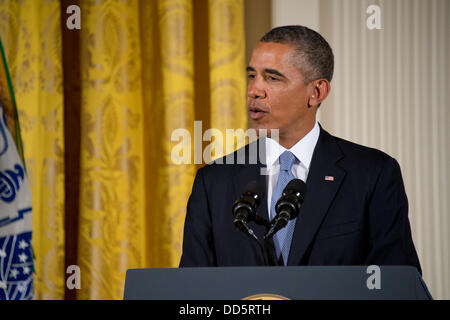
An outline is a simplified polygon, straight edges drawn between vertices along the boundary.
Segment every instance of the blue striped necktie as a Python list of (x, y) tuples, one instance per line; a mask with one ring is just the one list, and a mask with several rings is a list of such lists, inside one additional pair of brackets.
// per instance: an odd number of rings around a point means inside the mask
[[(296, 178), (292, 172), (292, 167), (297, 159), (294, 154), (289, 151), (284, 151), (279, 158), (280, 170), (275, 188), (272, 194), (271, 205), (271, 220), (276, 216), (275, 206), (283, 191), (286, 186), (291, 180)], [(281, 252), (284, 265), (287, 265), (288, 258), (296, 219), (291, 219), (286, 227), (279, 230), (273, 237), (277, 257), (279, 260)]]

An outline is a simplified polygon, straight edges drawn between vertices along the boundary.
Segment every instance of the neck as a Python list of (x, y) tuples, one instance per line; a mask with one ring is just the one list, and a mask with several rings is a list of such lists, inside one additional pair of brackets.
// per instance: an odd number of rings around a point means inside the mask
[(282, 133), (280, 132), (279, 140), (279, 144), (285, 148), (288, 149), (292, 148), (293, 146), (305, 136), (314, 128), (315, 122), (315, 120), (307, 125), (302, 126), (299, 130), (288, 132)]

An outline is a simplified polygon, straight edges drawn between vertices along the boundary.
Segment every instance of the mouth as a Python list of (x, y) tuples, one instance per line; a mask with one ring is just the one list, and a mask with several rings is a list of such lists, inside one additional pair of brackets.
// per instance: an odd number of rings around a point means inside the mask
[(263, 117), (267, 114), (267, 111), (266, 111), (261, 108), (257, 106), (249, 106), (248, 109), (250, 118), (253, 120), (257, 120)]

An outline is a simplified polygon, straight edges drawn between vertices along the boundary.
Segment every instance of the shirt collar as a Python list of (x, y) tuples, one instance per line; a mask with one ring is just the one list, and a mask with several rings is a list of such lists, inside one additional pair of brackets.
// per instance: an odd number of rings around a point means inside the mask
[[(308, 169), (309, 169), (314, 149), (317, 143), (320, 133), (320, 128), (317, 121), (316, 121), (313, 129), (293, 146), (289, 149), (296, 157), (300, 162), (303, 165)], [(270, 138), (266, 138), (266, 151), (267, 169), (270, 170), (277, 162), (280, 156), (284, 151), (289, 150), (282, 146), (276, 141)]]

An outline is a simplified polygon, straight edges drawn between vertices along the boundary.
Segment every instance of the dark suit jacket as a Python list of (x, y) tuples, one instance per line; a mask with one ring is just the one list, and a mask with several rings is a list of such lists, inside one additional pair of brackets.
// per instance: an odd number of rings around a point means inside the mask
[[(297, 219), (287, 265), (413, 265), (421, 272), (419, 260), (412, 239), (408, 214), (408, 202), (399, 166), (396, 160), (381, 151), (355, 144), (333, 136), (322, 129), (314, 151), (306, 183), (307, 187), (306, 196)], [(263, 257), (260, 249), (255, 241), (236, 229), (232, 222), (232, 205), (249, 181), (260, 179), (260, 183), (266, 183), (266, 176), (260, 174), (261, 164), (258, 160), (258, 164), (209, 164), (198, 170), (188, 204), (184, 232), (183, 250), (180, 267), (211, 266), (250, 266), (263, 265)], [(268, 219), (267, 198), (263, 196), (257, 214)], [(261, 239), (265, 233), (265, 227), (256, 225), (252, 221), (249, 225)], [(335, 181), (326, 181), (324, 176), (333, 176)], [(248, 156), (249, 145), (244, 150)]]

